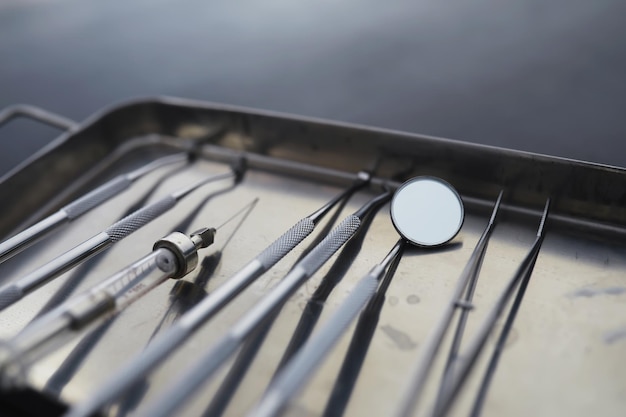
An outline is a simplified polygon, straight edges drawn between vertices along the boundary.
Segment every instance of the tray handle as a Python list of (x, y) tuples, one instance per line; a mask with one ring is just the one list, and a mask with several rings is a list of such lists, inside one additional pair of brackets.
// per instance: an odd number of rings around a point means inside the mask
[(63, 130), (73, 130), (78, 128), (79, 124), (70, 119), (31, 105), (18, 104), (6, 107), (0, 111), (0, 127), (2, 126), (11, 120), (18, 117), (25, 117), (57, 128)]

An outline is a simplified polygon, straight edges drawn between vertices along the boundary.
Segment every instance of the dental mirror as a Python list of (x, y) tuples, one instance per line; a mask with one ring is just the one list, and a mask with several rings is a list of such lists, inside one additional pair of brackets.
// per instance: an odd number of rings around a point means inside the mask
[(407, 181), (400, 186), (395, 193), (391, 203), (390, 211), (392, 222), (398, 233), (409, 242), (420, 247), (430, 247), (442, 245), (456, 236), (462, 226), (464, 218), (464, 210), (462, 201), (458, 193), (449, 183), (436, 177), (420, 176)]
[(246, 417), (277, 417), (315, 372), (317, 367), (345, 333), (348, 327), (377, 293), (381, 279), (390, 271), (390, 265), (401, 257), (407, 242), (422, 247), (431, 247), (440, 246), (451, 240), (459, 231), (464, 221), (464, 208), (460, 197), (454, 188), (446, 182), (435, 177), (421, 176), (407, 181), (397, 189), (392, 200), (390, 211), (393, 224), (401, 237), (381, 262), (373, 267), (356, 285), (321, 329), (317, 330), (274, 377), (262, 398)]

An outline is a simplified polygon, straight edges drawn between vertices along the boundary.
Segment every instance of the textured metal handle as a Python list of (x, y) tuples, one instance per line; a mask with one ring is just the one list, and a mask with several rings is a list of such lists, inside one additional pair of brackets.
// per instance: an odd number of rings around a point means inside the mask
[(354, 215), (350, 215), (345, 219), (324, 238), (297, 266), (306, 271), (308, 276), (312, 275), (318, 269), (347, 241), (351, 238), (358, 229), (361, 223), (360, 219)]
[(113, 243), (121, 240), (175, 206), (177, 200), (171, 196), (167, 196), (162, 199), (141, 209), (130, 215), (122, 219), (105, 230), (105, 232), (110, 238)]
[(257, 258), (266, 271), (281, 259), (310, 234), (313, 230), (315, 226), (312, 220), (307, 217), (301, 220), (283, 234), (261, 253)]
[(133, 182), (125, 176), (119, 176), (104, 184), (69, 204), (62, 209), (67, 215), (69, 219), (74, 219), (78, 217), (107, 200), (113, 197), (130, 186)]
[(18, 287), (14, 285), (10, 285), (0, 289), (0, 310), (4, 309), (16, 302), (20, 300), (24, 295), (23, 291)]
[(360, 219), (352, 214), (345, 219), (326, 236), (315, 248), (293, 267), (289, 273), (264, 297), (256, 304), (250, 308), (244, 316), (235, 324), (231, 326), (230, 333), (242, 339), (246, 337), (267, 317), (279, 306), (287, 300), (303, 282), (311, 276), (347, 241), (354, 235), (360, 224)]
[(299, 284), (312, 274), (327, 260), (348, 240), (354, 235), (361, 222), (358, 217), (351, 215), (330, 232), (328, 236), (311, 252), (265, 297), (248, 311), (231, 329), (229, 333), (221, 339), (194, 364), (193, 368), (188, 369), (180, 378), (170, 386), (174, 388), (166, 392), (147, 408), (145, 415), (164, 417), (176, 409), (179, 404), (194, 394), (204, 381), (216, 371), (219, 367), (239, 346), (245, 337), (249, 335), (260, 322), (265, 318), (297, 288)]
[[(225, 302), (230, 298), (230, 294), (236, 294), (236, 290), (232, 290), (230, 286), (245, 288), (246, 284), (264, 271), (255, 269), (250, 276), (245, 268), (240, 272), (244, 278), (236, 279), (237, 275), (230, 280), (226, 282), (226, 286), (218, 287), (214, 293), (194, 308), (193, 320), (188, 312), (176, 325), (171, 327), (153, 341), (142, 354), (133, 360), (111, 379), (107, 381), (97, 393), (84, 403), (70, 410), (66, 417), (82, 417), (92, 414), (100, 407), (120, 396), (128, 387), (137, 382), (151, 370), (172, 351), (177, 348), (182, 341), (186, 339), (193, 329), (207, 317), (217, 310), (222, 301)], [(308, 218), (303, 218), (262, 252), (255, 260), (262, 265), (263, 270), (267, 270), (282, 258), (312, 232), (315, 224)], [(237, 347), (228, 343), (229, 350), (233, 350)], [(224, 298), (216, 297), (216, 294), (224, 294)]]

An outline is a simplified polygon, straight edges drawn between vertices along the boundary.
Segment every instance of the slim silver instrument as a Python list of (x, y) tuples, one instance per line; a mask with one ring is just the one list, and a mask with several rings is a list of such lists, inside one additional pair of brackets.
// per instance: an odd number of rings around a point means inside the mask
[(230, 278), (154, 339), (143, 352), (132, 360), (103, 384), (100, 388), (83, 403), (78, 404), (69, 410), (67, 417), (88, 416), (104, 405), (124, 394), (128, 389), (143, 378), (183, 342), (193, 334), (195, 330), (212, 317), (256, 279), (268, 270), (306, 238), (325, 215), (341, 201), (369, 183), (370, 175), (365, 172), (359, 172), (352, 186), (339, 194), (313, 213), (299, 221)]
[(0, 244), (0, 264), (21, 252), (64, 224), (72, 221), (130, 187), (133, 182), (147, 174), (161, 167), (171, 164), (185, 161), (189, 158), (185, 152), (161, 158), (131, 172), (116, 177), (62, 208), (56, 212), (1, 243)]
[(226, 173), (208, 177), (173, 193), (139, 210), (115, 223), (103, 231), (61, 255), (32, 272), (12, 283), (0, 288), (0, 310), (7, 308), (38, 288), (46, 284), (66, 271), (108, 248), (171, 209), (183, 198), (198, 188), (208, 183), (224, 179), (237, 177), (237, 172), (231, 171)]
[(315, 373), (316, 368), (340, 339), (346, 330), (375, 294), (379, 283), (385, 272), (396, 258), (401, 255), (404, 246), (407, 242), (426, 248), (440, 246), (451, 240), (458, 232), (463, 224), (464, 210), (461, 198), (451, 185), (441, 180), (431, 177), (418, 177), (405, 182), (396, 192), (391, 203), (390, 212), (393, 223), (401, 238), (380, 263), (376, 265), (356, 285), (345, 300), (327, 321), (325, 325), (313, 336), (277, 374), (270, 384), (262, 398), (250, 411), (249, 416), (266, 417), (278, 415), (288, 404), (291, 398), (298, 393)]

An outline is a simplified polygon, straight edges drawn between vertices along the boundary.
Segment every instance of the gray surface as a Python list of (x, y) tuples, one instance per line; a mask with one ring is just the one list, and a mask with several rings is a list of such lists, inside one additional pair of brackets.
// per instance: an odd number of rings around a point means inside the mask
[[(596, 238), (597, 234), (575, 235), (557, 228), (552, 220), (530, 284), (488, 396), (484, 416), (596, 416), (624, 417), (626, 361), (624, 269), (624, 238), (608, 242)], [(228, 281), (241, 266), (304, 215), (310, 213), (341, 191), (330, 184), (299, 180), (297, 176), (263, 172), (252, 167), (241, 184), (204, 205), (188, 230), (222, 223), (230, 214), (223, 207), (241, 208), (258, 196), (259, 203), (222, 253), (221, 262), (208, 282), (196, 271), (181, 281), (166, 281), (125, 310), (119, 318), (91, 336), (67, 345), (34, 366), (30, 381), (35, 388), (61, 392), (61, 399), (73, 403), (84, 400), (132, 355), (140, 353), (155, 333), (162, 333), (189, 306)], [(376, 327), (344, 416), (386, 416), (398, 403), (411, 368), (441, 312), (486, 223), (489, 212), (468, 211), (464, 226), (451, 250), (405, 253), (373, 323)], [(323, 268), (295, 293), (282, 310), (223, 416), (243, 416), (263, 392), (275, 371), (312, 292), (331, 277), (343, 277), (325, 301), (316, 331), (328, 320), (358, 281), (398, 239), (385, 208), (377, 213), (362, 241), (349, 252), (343, 252)], [(0, 338), (12, 337), (44, 306), (72, 280), (78, 292), (90, 287), (148, 252), (152, 245), (210, 194), (225, 187), (218, 183), (181, 201), (169, 216), (162, 216), (111, 248), (88, 273), (72, 271), (1, 313), (6, 325), (0, 327)], [(232, 303), (171, 355), (142, 387), (137, 412), (172, 385), (183, 370), (200, 357), (287, 274), (310, 239), (242, 293)], [(15, 259), (18, 263), (0, 265), (0, 276), (17, 277), (111, 222), (157, 182), (162, 182), (159, 194), (164, 194), (212, 174), (223, 172), (225, 164), (202, 160), (164, 181), (157, 171), (137, 181), (132, 190), (86, 214), (28, 256)], [(474, 298), (475, 306), (467, 330), (468, 340), (530, 248), (540, 216), (523, 217), (501, 216), (492, 236)], [(288, 412), (293, 416), (320, 416), (343, 364), (345, 355), (355, 330), (350, 328)], [(200, 416), (218, 389), (220, 374), (213, 385), (202, 387), (203, 394), (195, 398), (177, 416)], [(454, 415), (467, 415), (482, 374), (478, 371), (469, 381)], [(431, 407), (444, 359), (440, 354), (425, 392), (424, 408)], [(339, 215), (339, 219), (361, 207), (372, 195), (368, 191), (356, 194)], [(214, 246), (200, 253), (201, 258), (221, 248), (232, 229), (220, 229)], [(476, 369), (483, 370), (494, 341), (490, 342)], [(143, 154), (136, 154), (138, 166), (147, 163)], [(472, 178), (472, 165), (461, 168)], [(282, 204), (287, 195), (291, 204)]]
[[(0, 6), (0, 106), (23, 102), (35, 104), (79, 120), (108, 104), (132, 96), (166, 94), (355, 122), (618, 165), (626, 165), (621, 138), (626, 134), (626, 79), (625, 3), (617, 0), (552, 0), (448, 2), (426, 1), (358, 2), (354, 0), (315, 2), (264, 1), (212, 2), (181, 0), (88, 2), (67, 0), (53, 2), (5, 0)], [(15, 122), (0, 132), (0, 171), (5, 171), (54, 136), (54, 131)]]

